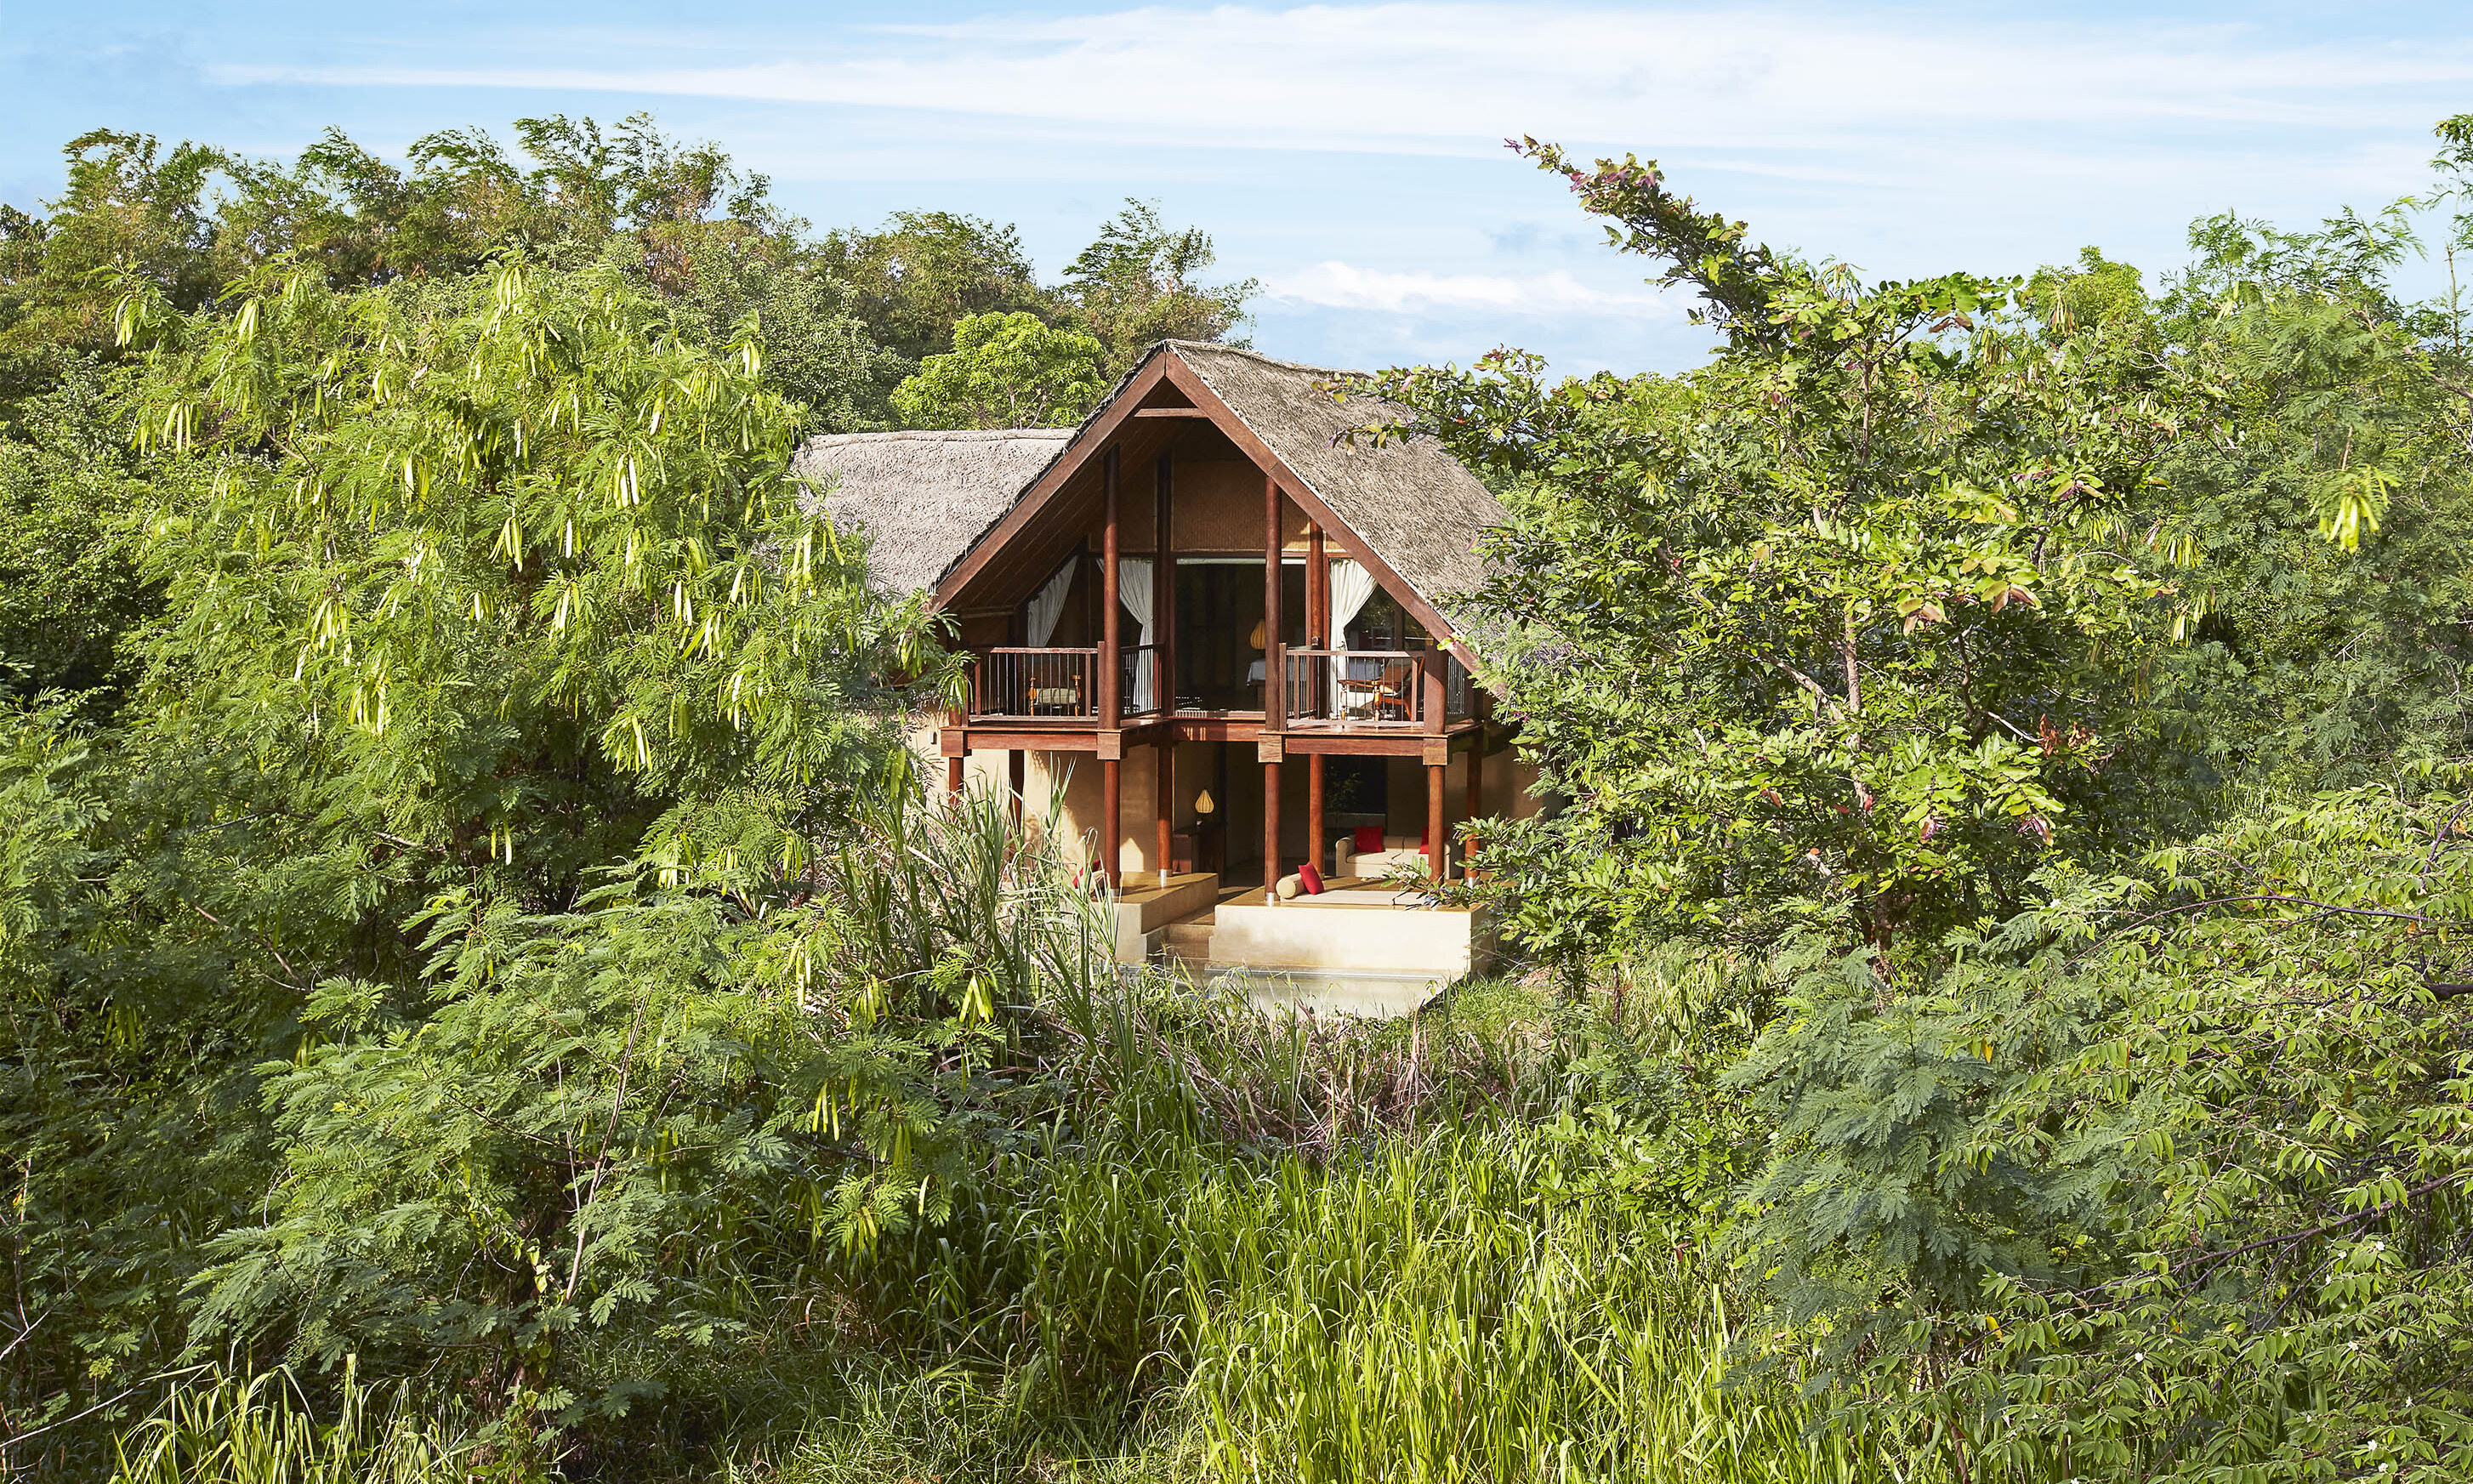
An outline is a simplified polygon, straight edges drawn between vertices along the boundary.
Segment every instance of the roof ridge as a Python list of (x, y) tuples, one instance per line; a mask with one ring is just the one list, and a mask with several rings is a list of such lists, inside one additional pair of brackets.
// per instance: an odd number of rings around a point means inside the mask
[(805, 441), (805, 445), (910, 441), (955, 442), (977, 441), (1053, 441), (1069, 439), (1075, 430), (1071, 428), (1035, 428), (934, 430), (930, 429), (911, 429), (816, 435)]
[(1238, 347), (1216, 342), (1169, 339), (1157, 343), (1161, 346), (1182, 351), (1189, 349), (1241, 357), (1284, 370), (1305, 371), (1330, 376), (1356, 376), (1365, 373), (1346, 369), (1315, 366), (1270, 356), (1247, 347)]

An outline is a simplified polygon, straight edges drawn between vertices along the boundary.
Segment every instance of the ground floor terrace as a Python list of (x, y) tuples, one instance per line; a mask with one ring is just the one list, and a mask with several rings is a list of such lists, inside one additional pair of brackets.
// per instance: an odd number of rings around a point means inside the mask
[[(1472, 869), (1453, 842), (1465, 821), (1532, 812), (1531, 778), (1511, 749), (1507, 727), (1469, 718), (1429, 732), (1268, 730), (1258, 718), (1191, 715), (1102, 730), (957, 722), (937, 732), (947, 789), (984, 788), (1007, 793), (1025, 817), (1047, 819), (1089, 849), (1092, 867), (1116, 888), (1119, 961), (1175, 962), (1206, 975), (1251, 974), (1260, 995), (1365, 1013), (1399, 1013), (1490, 964), (1495, 941), (1486, 913), (1440, 904), (1419, 883)], [(1306, 891), (1304, 865), (1310, 860), (1326, 890)]]

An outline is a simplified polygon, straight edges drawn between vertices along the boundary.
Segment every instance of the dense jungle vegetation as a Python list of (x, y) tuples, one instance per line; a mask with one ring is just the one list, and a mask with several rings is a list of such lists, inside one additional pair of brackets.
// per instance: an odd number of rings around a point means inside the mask
[[(1285, 1020), (1164, 975), (1118, 976), (1073, 842), (921, 785), (897, 723), (954, 682), (933, 616), (869, 589), (859, 541), (807, 513), (785, 460), (808, 432), (1071, 421), (1154, 339), (1232, 335), (1255, 286), (1210, 283), (1211, 240), (1133, 201), (1049, 283), (1008, 227), (932, 210), (818, 234), (714, 148), (562, 117), (428, 136), (399, 167), (333, 133), (288, 164), (106, 132), (72, 141), (60, 200), (0, 214), (0, 1394), (8, 1475), (175, 1481), (977, 1478), (1947, 1480), (2459, 1478), (2473, 1433), (2473, 369), (2454, 268), (2473, 240), (2473, 114), (2443, 122), (2426, 194), (2307, 229), (2202, 218), (2187, 264), (2150, 277), (2095, 251), (2030, 275), (1886, 282), (1768, 248), (1645, 164), (1515, 144), (1705, 318), (1717, 347), (1690, 373), (1555, 380), (1519, 352), (1366, 378), (1409, 413), (1359, 436), (1442, 438), (1511, 509), (1470, 634), (1556, 807), (1469, 841), (1522, 962), (1397, 1024)], [(2394, 287), (2415, 253), (2448, 270), (2435, 301)]]

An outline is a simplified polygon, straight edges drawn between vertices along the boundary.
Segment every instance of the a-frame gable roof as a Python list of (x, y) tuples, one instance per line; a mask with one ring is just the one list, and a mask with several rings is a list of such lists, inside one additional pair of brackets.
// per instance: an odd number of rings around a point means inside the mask
[(1454, 599), (1481, 587), (1487, 572), (1476, 546), (1484, 530), (1508, 522), (1507, 512), (1477, 479), (1432, 437), (1374, 439), (1351, 434), (1369, 425), (1407, 422), (1408, 409), (1365, 395), (1336, 398), (1332, 388), (1343, 373), (1289, 363), (1217, 345), (1172, 342), (1162, 347), (1188, 365), (1298, 480), (1432, 609), (1446, 615)]
[(1346, 373), (1272, 359), (1251, 351), (1207, 343), (1169, 341), (1153, 347), (1025, 489), (1020, 501), (995, 518), (941, 576), (936, 597), (949, 602), (988, 554), (986, 548), (1019, 531), (1082, 465), (1123, 430), (1134, 406), (1168, 381), (1272, 471), (1284, 489), (1326, 520), (1343, 550), (1359, 558), (1438, 634), (1455, 631), (1447, 611), (1456, 598), (1481, 586), (1486, 569), (1476, 546), (1485, 529), (1508, 522), (1507, 512), (1470, 471), (1429, 437), (1375, 439), (1348, 435), (1369, 425), (1406, 421), (1407, 410), (1371, 397), (1337, 398), (1332, 389)]

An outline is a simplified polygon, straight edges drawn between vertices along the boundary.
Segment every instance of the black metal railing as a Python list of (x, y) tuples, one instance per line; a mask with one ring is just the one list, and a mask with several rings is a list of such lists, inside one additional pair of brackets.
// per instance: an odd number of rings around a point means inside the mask
[(1444, 657), (1430, 651), (1288, 649), (1284, 652), (1284, 713), (1289, 727), (1419, 728), (1427, 721), (1427, 668)]
[(1099, 649), (1086, 648), (996, 648), (979, 653), (972, 673), (972, 715), (976, 716), (1034, 720), (1091, 720), (1098, 715)]
[(1161, 712), (1169, 679), (1160, 661), (1159, 646), (1149, 644), (1119, 648), (1119, 704), (1121, 717), (1147, 716)]

